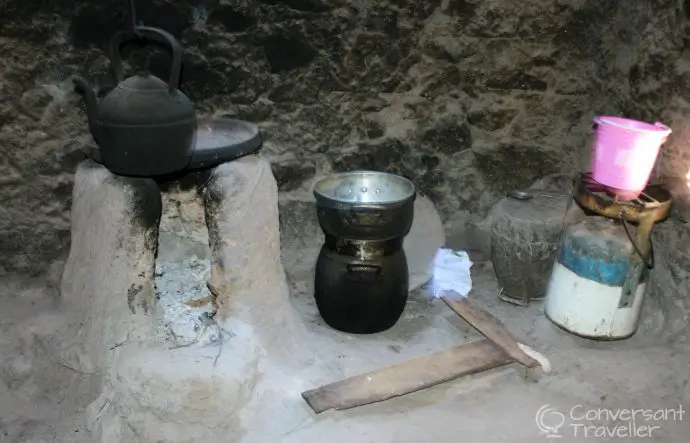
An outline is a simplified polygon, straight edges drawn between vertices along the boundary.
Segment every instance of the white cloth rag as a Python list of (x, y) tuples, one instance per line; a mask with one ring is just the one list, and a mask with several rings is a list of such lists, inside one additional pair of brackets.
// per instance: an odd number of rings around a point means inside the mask
[(433, 263), (433, 275), (431, 287), (433, 297), (442, 298), (446, 291), (453, 291), (462, 297), (466, 297), (469, 293), (472, 287), (470, 269), (472, 266), (472, 262), (465, 251), (455, 251), (445, 248), (440, 248), (435, 255)]

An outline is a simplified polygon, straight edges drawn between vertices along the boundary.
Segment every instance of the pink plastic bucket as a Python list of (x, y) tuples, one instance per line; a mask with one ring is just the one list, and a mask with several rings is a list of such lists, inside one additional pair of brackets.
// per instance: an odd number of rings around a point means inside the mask
[(661, 146), (671, 132), (670, 128), (658, 122), (653, 124), (612, 116), (596, 116), (595, 120), (594, 155), (592, 167), (592, 178), (599, 183), (608, 187), (618, 198), (626, 200), (637, 198), (647, 185), (656, 161)]

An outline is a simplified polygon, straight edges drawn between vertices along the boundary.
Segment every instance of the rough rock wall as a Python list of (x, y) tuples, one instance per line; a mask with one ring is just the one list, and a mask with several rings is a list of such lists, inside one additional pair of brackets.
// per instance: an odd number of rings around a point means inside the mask
[[(436, 202), (444, 218), (459, 211), (483, 215), (507, 187), (526, 186), (545, 173), (581, 169), (587, 162), (586, 140), (590, 119), (595, 113), (619, 110), (602, 88), (626, 79), (601, 79), (600, 63), (609, 10), (615, 9), (616, 1), (568, 0), (138, 0), (139, 19), (146, 24), (165, 28), (178, 37), (186, 48), (183, 87), (202, 113), (244, 118), (259, 123), (267, 139), (266, 148), (282, 191), (294, 190), (319, 171), (370, 168), (406, 174)], [(0, 23), (0, 113), (2, 155), (0, 159), (0, 274), (15, 270), (40, 272), (43, 264), (66, 251), (69, 241), (69, 214), (72, 175), (78, 160), (78, 138), (86, 131), (80, 97), (74, 94), (68, 78), (74, 71), (87, 75), (101, 95), (112, 86), (102, 48), (110, 35), (130, 22), (126, 1), (57, 0), (50, 2), (0, 0), (4, 18)], [(163, 52), (148, 57), (153, 73), (166, 77), (169, 61)], [(140, 50), (128, 58), (138, 64), (143, 58)], [(656, 81), (640, 75), (637, 82)]]
[(685, 221), (690, 220), (690, 191), (688, 186), (690, 166), (690, 62), (687, 49), (690, 45), (690, 2), (679, 0), (647, 0), (631, 10), (621, 8), (619, 15), (637, 18), (633, 25), (638, 31), (633, 41), (618, 49), (622, 60), (618, 72), (612, 72), (611, 78), (621, 78), (623, 87), (611, 88), (616, 100), (623, 103), (623, 109), (632, 116), (651, 121), (661, 121), (673, 128), (673, 133), (662, 150), (655, 174), (672, 181), (675, 203), (674, 216)]
[(653, 300), (659, 303), (666, 322), (666, 332), (671, 335), (688, 330), (690, 315), (690, 233), (690, 116), (690, 60), (686, 51), (690, 44), (690, 2), (682, 0), (643, 0), (632, 2), (620, 2), (606, 0), (595, 6), (601, 13), (593, 16), (588, 26), (601, 28), (597, 40), (586, 44), (588, 57), (595, 66), (593, 80), (607, 102), (603, 111), (648, 121), (660, 121), (672, 127), (673, 132), (664, 146), (653, 174), (654, 178), (666, 181), (674, 197), (674, 206), (671, 219), (656, 227), (653, 237), (657, 262), (652, 277), (650, 294)]
[(635, 3), (635, 8), (621, 7), (616, 11), (620, 32), (630, 35), (624, 28), (636, 31), (625, 41), (618, 40), (616, 51), (616, 63), (601, 65), (610, 72), (605, 74), (610, 80), (609, 93), (628, 115), (650, 121), (660, 121), (672, 127), (673, 132), (661, 152), (655, 175), (669, 183), (674, 199), (673, 217), (655, 229), (654, 238), (657, 260), (657, 268), (653, 274), (651, 295), (661, 302), (666, 317), (668, 333), (687, 331), (690, 319), (690, 212), (690, 59), (687, 52), (690, 47), (690, 2), (681, 0), (648, 0)]

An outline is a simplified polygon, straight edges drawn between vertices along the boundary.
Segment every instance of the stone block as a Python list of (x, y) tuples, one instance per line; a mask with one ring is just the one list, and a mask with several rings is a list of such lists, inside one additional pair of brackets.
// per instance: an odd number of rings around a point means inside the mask
[(157, 244), (158, 223), (161, 215), (161, 199), (158, 187), (152, 179), (118, 177), (112, 174), (107, 169), (88, 160), (79, 165), (75, 178), (71, 221), (72, 241), (61, 284), (61, 308), (81, 313), (83, 320), (82, 326), (68, 342), (54, 345), (66, 350), (71, 347), (69, 354), (75, 356), (78, 361), (69, 363), (86, 372), (104, 371), (112, 355), (108, 349), (125, 340), (147, 323), (155, 305), (153, 282), (154, 262)]
[(246, 339), (256, 343), (275, 358), (283, 355), (287, 357), (295, 345), (289, 337), (298, 334), (299, 328), (293, 317), (285, 275), (281, 261), (279, 215), (277, 186), (268, 161), (257, 156), (248, 156), (239, 160), (221, 165), (216, 168), (204, 192), (205, 209), (211, 249), (211, 284), (215, 288), (217, 309), (216, 320), (222, 327), (236, 334), (245, 329), (248, 335)]

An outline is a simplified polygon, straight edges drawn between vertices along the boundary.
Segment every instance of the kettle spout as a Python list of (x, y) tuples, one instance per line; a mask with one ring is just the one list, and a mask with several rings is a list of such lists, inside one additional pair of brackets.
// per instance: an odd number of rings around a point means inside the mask
[(83, 77), (77, 76), (73, 76), (72, 81), (78, 91), (79, 91), (83, 94), (85, 103), (89, 129), (96, 142), (98, 142), (99, 137), (97, 124), (98, 106), (96, 95), (91, 85)]

